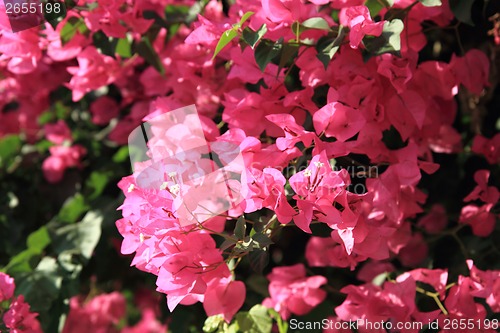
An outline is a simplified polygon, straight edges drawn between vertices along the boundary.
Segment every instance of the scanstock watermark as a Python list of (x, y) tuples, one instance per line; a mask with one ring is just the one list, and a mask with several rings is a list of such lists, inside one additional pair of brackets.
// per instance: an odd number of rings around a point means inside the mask
[(384, 330), (404, 330), (402, 329), (411, 330), (420, 330), (424, 328), (424, 323), (420, 322), (399, 322), (395, 323), (388, 321), (378, 321), (374, 322), (364, 319), (360, 319), (352, 321), (342, 321), (335, 319), (330, 319), (326, 318), (320, 321), (300, 321), (296, 319), (291, 319), (289, 323), (289, 328), (293, 331), (297, 332), (325, 330), (356, 330), (360, 328), (377, 331)]
[(289, 328), (294, 332), (326, 330), (340, 331), (341, 330), (357, 330), (361, 328), (365, 330), (376, 331), (391, 331), (412, 330), (419, 331), (425, 328), (436, 330), (455, 332), (458, 330), (468, 330), (472, 331), (479, 330), (498, 330), (500, 326), (498, 319), (476, 319), (454, 318), (447, 318), (439, 320), (430, 320), (426, 322), (418, 321), (395, 322), (389, 321), (370, 321), (365, 318), (361, 318), (357, 320), (348, 321), (326, 318), (320, 321), (300, 321), (292, 318), (289, 322)]

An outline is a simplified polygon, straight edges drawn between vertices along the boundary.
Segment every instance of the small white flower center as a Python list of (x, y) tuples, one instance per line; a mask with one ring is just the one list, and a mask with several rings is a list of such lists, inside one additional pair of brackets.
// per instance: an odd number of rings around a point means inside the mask
[(174, 185), (170, 187), (170, 192), (175, 195), (177, 195), (178, 194), (180, 190), (180, 186), (178, 184), (174, 184)]

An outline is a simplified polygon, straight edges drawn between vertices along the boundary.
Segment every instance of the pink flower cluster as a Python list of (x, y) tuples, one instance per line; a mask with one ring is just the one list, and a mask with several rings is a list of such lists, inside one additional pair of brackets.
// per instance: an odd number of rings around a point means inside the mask
[(52, 124), (46, 124), (44, 128), (47, 140), (56, 145), (49, 148), (50, 156), (42, 163), (42, 170), (47, 181), (51, 183), (57, 183), (63, 179), (64, 173), (67, 168), (80, 166), (80, 159), (86, 154), (86, 150), (83, 146), (76, 144), (72, 145), (72, 138), (70, 130), (64, 121), (60, 120), (56, 123)]
[(70, 310), (62, 331), (64, 333), (82, 333), (86, 332), (107, 333), (139, 333), (143, 332), (156, 333), (166, 333), (167, 329), (166, 325), (162, 325), (157, 319), (157, 315), (154, 308), (147, 306), (141, 308), (142, 314), (142, 318), (136, 325), (120, 328), (126, 318), (126, 301), (123, 295), (118, 292), (113, 292), (109, 294), (101, 294), (88, 300), (80, 296), (76, 296), (70, 299)]
[[(2, 272), (0, 272), (0, 304), (8, 301), (9, 306), (6, 310), (0, 305), (0, 316), (2, 313), (3, 324), (8, 330), (9, 333), (42, 333), (37, 317), (39, 315), (30, 311), (30, 305), (25, 302), (23, 294), (14, 298), (15, 283), (13, 278)], [(0, 327), (2, 326), (2, 322), (0, 320)]]
[[(315, 2), (267, 0), (260, 3), (236, 1), (225, 18), (218, 3), (209, 2), (205, 16), (199, 18), (194, 30), (185, 32), (185, 42), (181, 39), (158, 51), (168, 71), (163, 78), (150, 67), (140, 79), (151, 102), (148, 112), (164, 113), (188, 103), (196, 103), (202, 115), (212, 116), (217, 105), (223, 106), (222, 119), (230, 128), (222, 135), (211, 120), (203, 118), (207, 139), (213, 144), (230, 143), (239, 147), (246, 169), (242, 182), (243, 202), (227, 211), (230, 219), (266, 208), (272, 210), (281, 225), (292, 223), (305, 232), (311, 233), (310, 223), (324, 223), (332, 230), (330, 239), (311, 238), (306, 254), (310, 266), (355, 267), (366, 259), (381, 260), (397, 257), (404, 266), (416, 267), (427, 257), (427, 248), (422, 233), (413, 229), (410, 221), (423, 211), (427, 196), (418, 186), (422, 172), (432, 175), (440, 166), (433, 161), (432, 153), (455, 153), (463, 150), (460, 135), (452, 126), (456, 113), (455, 95), (461, 85), (477, 95), (488, 83), (489, 60), (481, 51), (471, 50), (462, 57), (454, 56), (450, 63), (435, 61), (418, 62), (418, 54), (426, 42), (420, 23), (428, 19), (441, 26), (448, 24), (453, 17), (446, 2), (442, 7), (426, 7), (417, 3), (410, 11), (402, 35), (412, 38), (402, 38), (401, 57), (387, 54), (364, 61), (361, 52), (364, 36), (380, 36), (385, 22), (374, 22), (367, 8), (356, 1), (330, 2), (331, 8), (340, 8), (340, 23), (349, 28), (349, 45), (343, 45), (325, 69), (312, 48), (304, 48), (296, 60), (302, 89), (290, 92), (286, 89), (278, 66), (271, 63), (261, 72), (250, 48), (241, 49), (236, 43), (230, 43), (215, 59), (211, 58), (220, 35), (248, 11), (254, 12), (247, 25), (256, 31), (263, 23), (267, 26), (266, 38), (273, 40), (295, 38), (290, 25), (315, 16), (335, 26), (326, 10), (319, 10)], [(116, 225), (124, 238), (122, 254), (136, 253), (132, 265), (158, 276), (158, 290), (165, 293), (171, 310), (178, 304), (202, 302), (208, 315), (223, 313), (228, 321), (241, 305), (245, 296), (245, 285), (233, 280), (224, 258), (209, 234), (223, 232), (224, 218), (211, 220), (203, 227), (181, 227), (172, 192), (164, 188), (144, 189), (128, 176), (119, 185), (127, 197), (122, 207), (123, 217)], [(278, 272), (271, 274), (271, 298), (264, 302), (279, 311), (285, 319), (293, 314), (304, 314), (321, 300), (321, 278), (309, 281), (298, 267), (297, 272), (282, 281)], [(348, 190), (352, 180), (347, 172), (335, 170), (329, 160), (358, 153), (368, 157), (370, 166), (388, 166), (382, 174), (366, 179), (366, 193), (354, 193)], [(460, 223), (470, 224), (479, 236), (491, 232), (491, 203), (481, 206), (465, 206)], [(312, 148), (312, 157), (307, 167), (286, 179), (281, 171), (303, 154), (299, 147)], [(390, 150), (382, 141), (383, 132), (395, 128), (407, 145), (403, 148)], [(439, 219), (440, 227), (423, 219), (420, 224), (436, 231), (446, 226), (443, 209), (438, 206), (426, 219)], [(327, 104), (319, 108), (311, 101), (315, 88), (328, 86)], [(319, 293), (301, 303), (287, 296), (299, 291), (303, 283), (304, 293)], [(485, 138), (473, 151), (481, 154), (491, 151)], [(319, 39), (324, 34), (320, 29), (303, 32), (311, 39)], [(246, 85), (263, 82), (258, 93), (247, 91)], [(142, 114), (133, 109), (129, 125), (136, 124)], [(219, 61), (230, 61), (228, 72), (220, 71)], [(406, 8), (410, 1), (395, 1), (394, 8)], [(304, 128), (306, 117), (312, 117), (312, 131)], [(263, 141), (258, 138), (264, 133), (276, 141)], [(216, 293), (220, 302), (215, 305), (210, 296)], [(497, 196), (489, 194), (487, 200), (499, 201)], [(227, 296), (234, 300), (229, 307), (225, 300)], [(474, 218), (484, 212), (485, 221)], [(477, 193), (486, 186), (483, 180)], [(180, 85), (171, 83), (174, 76)], [(180, 89), (194, 86), (191, 91)], [(165, 93), (170, 96), (155, 99)]]
[[(500, 271), (496, 270), (483, 271), (474, 266), (472, 261), (468, 259), (467, 264), (470, 271), (469, 276), (459, 276), (457, 282), (448, 284), (448, 271), (441, 269), (415, 269), (399, 275), (395, 280), (386, 281), (379, 285), (373, 284), (371, 280), (362, 285), (355, 286), (351, 285), (344, 288), (340, 291), (348, 295), (345, 301), (335, 309), (338, 320), (359, 322), (358, 331), (362, 333), (367, 332), (385, 332), (385, 329), (375, 330), (369, 325), (378, 322), (392, 322), (395, 328), (397, 323), (420, 322), (423, 328), (436, 320), (442, 333), (447, 331), (445, 318), (454, 321), (467, 320), (474, 323), (473, 327), (461, 328), (454, 328), (453, 332), (496, 332), (499, 326), (497, 321), (490, 321), (486, 319), (486, 309), (480, 300), (484, 300), (493, 312), (499, 312), (498, 304), (500, 295), (499, 282)], [(438, 310), (427, 312), (420, 312), (416, 304), (417, 296), (431, 296), (440, 305)], [(373, 279), (378, 272), (376, 266), (372, 266), (361, 278), (368, 278)], [(407, 328), (398, 331), (411, 333), (421, 331), (415, 327)]]
[[(172, 195), (167, 190), (153, 189), (141, 189), (135, 185), (133, 177), (123, 178), (119, 185), (127, 196), (125, 202), (121, 207), (124, 218), (116, 222), (118, 229), (124, 237), (121, 249), (122, 253), (127, 254), (136, 253), (132, 264), (138, 268), (158, 276), (157, 283), (158, 291), (167, 294), (168, 306), (171, 311), (179, 304), (189, 305), (200, 301), (204, 303), (205, 310), (211, 314), (226, 314), (228, 322), (242, 305), (245, 297), (245, 287), (243, 283), (236, 281), (232, 281), (232, 275), (213, 239), (209, 233), (200, 231), (194, 226), (182, 227), (171, 211), (173, 200)], [(204, 227), (214, 230), (222, 231), (225, 218), (215, 218), (204, 223)]]

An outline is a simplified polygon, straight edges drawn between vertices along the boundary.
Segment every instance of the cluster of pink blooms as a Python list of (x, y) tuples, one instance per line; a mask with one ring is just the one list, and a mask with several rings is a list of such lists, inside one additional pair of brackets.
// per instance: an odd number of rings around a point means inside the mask
[[(123, 178), (119, 184), (126, 197), (121, 207), (123, 218), (115, 223), (124, 239), (120, 252), (135, 255), (131, 265), (157, 276), (157, 290), (167, 295), (169, 309), (202, 301), (207, 316), (222, 314), (228, 323), (245, 302), (245, 283), (237, 280), (211, 234), (224, 232), (227, 220), (265, 209), (273, 211), (279, 224), (293, 224), (310, 235), (312, 223), (323, 223), (332, 230), (329, 238), (310, 237), (306, 252), (308, 266), (357, 267), (360, 262), (381, 262), (382, 272), (390, 265), (382, 261), (397, 257), (404, 267), (417, 268), (428, 255), (423, 233), (412, 227), (411, 220), (424, 211), (427, 194), (417, 187), (423, 173), (432, 174), (440, 168), (433, 160), (433, 153), (455, 154), (464, 150), (461, 136), (453, 126), (457, 111), (455, 98), (460, 88), (478, 96), (488, 84), (489, 60), (483, 52), (473, 49), (446, 62), (432, 60), (419, 62), (418, 55), (427, 42), (421, 23), (428, 20), (443, 28), (454, 19), (447, 0), (440, 6), (428, 7), (410, 0), (394, 0), (394, 9), (409, 9), (401, 36), (401, 57), (388, 53), (364, 60), (364, 38), (380, 37), (389, 21), (375, 21), (362, 0), (235, 0), (226, 16), (220, 1), (210, 0), (191, 27), (183, 26), (172, 36), (162, 27), (151, 44), (166, 74), (161, 74), (141, 57), (113, 57), (100, 53), (91, 39), (99, 31), (110, 37), (139, 40), (154, 22), (141, 16), (146, 9), (163, 16), (165, 6), (177, 2), (167, 0), (79, 1), (79, 9), (91, 4), (84, 12), (71, 11), (55, 29), (46, 23), (43, 31), (38, 28), (9, 33), (7, 17), (0, 16), (0, 108), (13, 108), (0, 114), (0, 135), (23, 132), (31, 142), (40, 137), (37, 117), (50, 106), (50, 94), (62, 86), (71, 89), (73, 103), (86, 100), (93, 124), (103, 126), (116, 121), (107, 138), (119, 144), (127, 144), (128, 135), (152, 112), (163, 113), (195, 103), (208, 141), (214, 145), (230, 144), (239, 148), (245, 165), (243, 200), (222, 216), (211, 218), (200, 225), (181, 225), (171, 188), (142, 188), (133, 175)], [(443, 312), (421, 313), (414, 303), (418, 281), (434, 286), (450, 317), (484, 318), (485, 310), (474, 298), (484, 298), (494, 312), (499, 310), (498, 272), (481, 271), (471, 265), (471, 277), (463, 277), (446, 292), (446, 271), (415, 269), (379, 286), (372, 284), (345, 286), (346, 301), (335, 310), (340, 321), (361, 318), (406, 321), (438, 318)], [(290, 92), (285, 85), (286, 69), (270, 62), (262, 72), (255, 60), (255, 49), (231, 42), (213, 59), (220, 36), (248, 12), (254, 13), (244, 24), (255, 31), (266, 24), (266, 40), (296, 40), (293, 24), (320, 17), (331, 26), (349, 29), (344, 41), (326, 69), (318, 58), (316, 48), (301, 45), (295, 61), (301, 88)], [(305, 266), (276, 267), (268, 277), (270, 297), (263, 304), (274, 309), (284, 318), (305, 314), (325, 299), (325, 276), (306, 276)], [(490, 236), (497, 217), (492, 209), (499, 200), (499, 191), (488, 184), (489, 171), (480, 169), (475, 176), (477, 187), (467, 196), (458, 223), (469, 225), (477, 237)], [(46, 139), (54, 144), (42, 167), (47, 181), (54, 183), (62, 180), (66, 168), (79, 166), (86, 149), (74, 143), (67, 125), (62, 121), (44, 126)], [(67, 324), (79, 328), (81, 317), (90, 316), (94, 331), (117, 323), (124, 313), (119, 295), (100, 296), (85, 304), (73, 298)], [(334, 169), (332, 160), (352, 154), (366, 156), (371, 166), (385, 166), (384, 172), (366, 179), (366, 193), (354, 193), (350, 188), (352, 179), (347, 171)], [(484, 156), (491, 165), (500, 163), (500, 133), (491, 138), (476, 135), (471, 152)], [(417, 224), (428, 233), (437, 233), (449, 225), (444, 207), (436, 204)], [(301, 157), (312, 147), (308, 166), (287, 179), (281, 171)], [(77, 30), (69, 41), (63, 43), (59, 35), (70, 19), (81, 20), (87, 31)], [(395, 129), (407, 146), (390, 150), (382, 141), (384, 131)], [(327, 34), (323, 29), (307, 29), (300, 37), (316, 41)], [(327, 87), (326, 102), (320, 108), (312, 101), (316, 89)], [(221, 109), (228, 130), (222, 134), (213, 119)], [(113, 85), (120, 95), (119, 101), (107, 96), (102, 87)], [(339, 23), (332, 20), (332, 10), (339, 10)], [(313, 124), (305, 126), (309, 117)]]
[[(167, 326), (158, 321), (157, 300), (149, 293), (143, 292), (136, 295), (136, 302), (142, 314), (141, 320), (136, 325), (123, 327), (126, 319), (126, 301), (123, 295), (117, 291), (109, 294), (103, 294), (87, 299), (82, 296), (76, 296), (70, 299), (70, 308), (62, 333), (85, 333), (89, 332), (104, 333), (167, 333)], [(37, 318), (38, 314), (30, 311), (30, 305), (25, 302), (23, 294), (14, 298), (15, 284), (14, 279), (5, 273), (0, 272), (0, 318), (4, 320), (0, 322), (0, 329), (4, 325), (8, 333), (43, 333)], [(3, 308), (1, 304), (6, 304), (8, 308)]]
[(105, 333), (141, 333), (145, 332), (152, 333), (167, 333), (167, 326), (162, 324), (157, 320), (157, 314), (154, 307), (150, 302), (144, 301), (139, 304), (142, 314), (141, 320), (133, 326), (119, 328), (123, 321), (126, 317), (126, 301), (123, 295), (117, 292), (113, 292), (109, 294), (103, 294), (96, 296), (89, 300), (80, 296), (76, 296), (70, 299), (70, 308), (69, 313), (64, 325), (62, 333), (84, 333), (88, 332)]
[(469, 224), (472, 228), (472, 230), (475, 235), (485, 237), (490, 235), (493, 231), (495, 226), (496, 220), (495, 214), (492, 213), (491, 210), (495, 204), (500, 200), (500, 192), (495, 186), (488, 186), (489, 172), (488, 170), (480, 170), (475, 173), (474, 178), (477, 184), (471, 193), (464, 198), (464, 202), (468, 202), (476, 200), (484, 204), (480, 205), (469, 204), (462, 208), (459, 223)]
[[(341, 5), (340, 17), (342, 25), (350, 27), (348, 46), (344, 46), (325, 70), (312, 49), (306, 49), (296, 61), (304, 89), (292, 92), (286, 91), (276, 65), (271, 64), (261, 73), (249, 47), (242, 51), (235, 43), (224, 49), (214, 61), (210, 57), (221, 34), (247, 10), (256, 12), (249, 20), (249, 27), (255, 30), (265, 23), (268, 29), (267, 39), (294, 38), (290, 26), (311, 17), (320, 17), (333, 24), (327, 12), (318, 11), (314, 3), (275, 1), (262, 1), (262, 5), (238, 2), (230, 9), (228, 18), (222, 16), (215, 3), (210, 2), (204, 17), (200, 17), (195, 29), (176, 50), (171, 50), (165, 64), (184, 63), (175, 59), (176, 51), (190, 50), (198, 55), (199, 63), (190, 57), (189, 66), (198, 67), (198, 73), (210, 72), (220, 78), (224, 76), (217, 72), (219, 59), (231, 60), (231, 66), (224, 79), (211, 83), (211, 99), (189, 99), (175, 91), (180, 87), (168, 85), (169, 71), (165, 80), (152, 70), (148, 74), (164, 81), (160, 86), (173, 93), (151, 104), (150, 111), (167, 112), (185, 103), (196, 103), (203, 115), (213, 116), (213, 107), (219, 103), (225, 107), (221, 118), (229, 124), (229, 130), (219, 137), (213, 126), (205, 124), (208, 139), (214, 142), (229, 142), (239, 146), (246, 168), (245, 198), (238, 207), (227, 212), (229, 216), (235, 217), (265, 208), (273, 210), (281, 225), (292, 222), (306, 233), (311, 233), (310, 224), (315, 221), (327, 224), (332, 229), (331, 238), (312, 237), (307, 247), (306, 255), (311, 266), (355, 267), (366, 259), (383, 260), (397, 255), (405, 266), (417, 266), (427, 257), (427, 246), (421, 233), (412, 231), (409, 220), (421, 212), (427, 196), (417, 186), (423, 172), (433, 174), (440, 166), (432, 161), (432, 153), (455, 153), (462, 149), (460, 134), (452, 127), (456, 112), (455, 96), (460, 84), (478, 95), (487, 84), (488, 60), (482, 52), (473, 49), (462, 57), (454, 56), (450, 64), (436, 61), (418, 62), (417, 52), (427, 43), (419, 25), (424, 20), (432, 20), (439, 25), (446, 25), (453, 18), (447, 6), (435, 7), (416, 6), (410, 12), (406, 29), (412, 33), (411, 39), (402, 38), (402, 58), (387, 54), (363, 62), (359, 48), (364, 35), (379, 36), (384, 22), (372, 22), (367, 8), (346, 2)], [(122, 253), (135, 253), (133, 265), (158, 276), (158, 290), (165, 293), (171, 310), (178, 304), (190, 304), (200, 300), (209, 315), (221, 313), (229, 320), (243, 302), (245, 290), (243, 283), (233, 281), (223, 258), (206, 230), (191, 227), (187, 230), (179, 225), (172, 204), (174, 197), (167, 189), (143, 189), (129, 176), (119, 184), (126, 196), (122, 209), (124, 218), (116, 223), (124, 238)], [(321, 277), (306, 278), (303, 267), (293, 266), (289, 268), (276, 268), (270, 276), (270, 296), (263, 304), (275, 309), (285, 318), (306, 313), (325, 298), (320, 286), (327, 282)], [(498, 200), (498, 193), (487, 185), (487, 171), (479, 171), (477, 177), (478, 187), (465, 201), (480, 199), (486, 204), (481, 206), (471, 205), (465, 206), (459, 221), (470, 225), (477, 236), (488, 236), (492, 231), (496, 216), (489, 211)], [(346, 171), (334, 171), (329, 159), (344, 156), (350, 153), (363, 154), (369, 157), (371, 165), (388, 164), (388, 168), (378, 177), (366, 179), (367, 193), (357, 194), (346, 190), (352, 181)], [(280, 171), (302, 154), (296, 143), (314, 148), (308, 167), (286, 180)], [(382, 143), (382, 132), (394, 126), (408, 146), (392, 151)], [(329, 85), (327, 104), (319, 110), (311, 101), (314, 87)], [(429, 228), (446, 228), (447, 220), (434, 223), (435, 215), (447, 217), (442, 207), (438, 206), (420, 223)], [(499, 144), (477, 137), (474, 152), (484, 154)], [(245, 84), (254, 84), (263, 79), (266, 86), (258, 93), (245, 91)], [(219, 233), (224, 229), (221, 220), (207, 222), (206, 228)], [(314, 133), (304, 129), (305, 112), (309, 112), (313, 119)], [(276, 143), (263, 143), (257, 137), (263, 133), (276, 138)], [(293, 191), (294, 206), (290, 205), (285, 188), (287, 180)], [(215, 304), (210, 296), (218, 287), (225, 291), (218, 294), (220, 304)], [(309, 31), (311, 39), (321, 37), (322, 31)], [(405, 8), (410, 2), (396, 1), (395, 7)], [(206, 92), (202, 85), (208, 82), (202, 78), (196, 90)], [(227, 297), (232, 300), (231, 307), (224, 306)], [(192, 78), (188, 73), (181, 83)], [(487, 160), (498, 159), (498, 153)]]
[[(136, 253), (132, 264), (142, 270), (158, 275), (157, 285), (159, 291), (167, 294), (168, 306), (171, 311), (180, 303), (187, 305), (206, 300), (204, 304), (207, 313), (216, 314), (223, 313), (230, 319), (243, 304), (245, 297), (245, 285), (239, 281), (232, 281), (232, 274), (214, 240), (209, 233), (184, 231), (174, 216), (168, 213), (168, 203), (172, 204), (170, 193), (165, 190), (142, 190), (134, 186), (132, 177), (122, 179), (119, 185), (126, 193), (127, 199), (122, 207), (124, 218), (116, 222), (118, 229), (124, 237), (121, 249), (122, 253), (127, 254)], [(204, 223), (205, 227), (211, 230), (223, 231), (225, 218), (216, 218)], [(145, 220), (145, 216), (150, 217)]]
[[(39, 315), (30, 311), (30, 305), (26, 303), (23, 295), (20, 295), (14, 298), (15, 284), (14, 279), (8, 275), (0, 271), (0, 329), (2, 326), (2, 322), (9, 333), (42, 333), (37, 317)], [(6, 309), (2, 307), (2, 304), (9, 304)]]
[(285, 267), (277, 267), (273, 269), (272, 273), (267, 276), (270, 282), (269, 288), (270, 298), (266, 298), (263, 302), (264, 306), (275, 309), (280, 314), (282, 318), (287, 319), (293, 314), (298, 315), (303, 315), (309, 312), (326, 298), (326, 292), (319, 287), (327, 283), (327, 279), (322, 276), (316, 276), (306, 277), (306, 271), (304, 265), (298, 263), (297, 265)]
[[(448, 284), (448, 272), (443, 269), (415, 269), (399, 275), (395, 280), (387, 281), (380, 285), (376, 285), (371, 282), (379, 273), (390, 272), (390, 266), (377, 263), (369, 263), (358, 273), (358, 279), (367, 282), (361, 285), (349, 285), (340, 291), (348, 295), (343, 303), (335, 309), (337, 315), (336, 319), (343, 321), (355, 321), (361, 324), (357, 327), (359, 332), (385, 332), (385, 329), (373, 329), (369, 323), (384, 322), (392, 322), (396, 328), (396, 323), (420, 322), (424, 326), (435, 321), (439, 321), (441, 329), (446, 317), (452, 321), (469, 320), (473, 324), (466, 328), (453, 328), (453, 332), (496, 332), (499, 327), (498, 321), (488, 321), (486, 317), (487, 311), (481, 300), (485, 301), (492, 311), (499, 312), (500, 283), (498, 279), (500, 275), (500, 271), (483, 271), (474, 266), (472, 261), (468, 259), (467, 264), (470, 270), (469, 276), (459, 276), (457, 282)], [(428, 312), (421, 312), (416, 305), (416, 294), (426, 292), (432, 294), (443, 308)], [(401, 329), (400, 332), (420, 332), (416, 327)], [(431, 286), (434, 291), (425, 291), (419, 285)], [(342, 332), (352, 332), (350, 329)]]
[(83, 146), (76, 144), (72, 145), (72, 140), (71, 131), (64, 121), (60, 120), (56, 123), (52, 124), (46, 124), (44, 128), (46, 139), (55, 145), (49, 148), (50, 156), (42, 163), (42, 170), (47, 181), (51, 183), (57, 183), (63, 179), (65, 170), (70, 167), (75, 167), (80, 165), (80, 159), (86, 154), (86, 150)]

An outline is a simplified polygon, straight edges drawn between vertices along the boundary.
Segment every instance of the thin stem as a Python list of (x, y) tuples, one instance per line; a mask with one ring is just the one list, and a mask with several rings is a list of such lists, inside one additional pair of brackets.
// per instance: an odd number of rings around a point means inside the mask
[(448, 312), (442, 303), (439, 298), (439, 293), (435, 292), (431, 292), (427, 291), (422, 288), (418, 287), (416, 287), (416, 291), (419, 293), (423, 294), (434, 299), (435, 302), (445, 316), (446, 315), (450, 314)]
[(460, 22), (456, 25), (454, 29), (457, 40), (461, 53), (461, 55), (463, 55), (465, 54), (465, 50), (462, 43), (460, 35), (458, 29)]
[(336, 295), (340, 295), (344, 296), (346, 295), (335, 288), (329, 285), (325, 285), (323, 286), (322, 286), (326, 291), (332, 294)]

